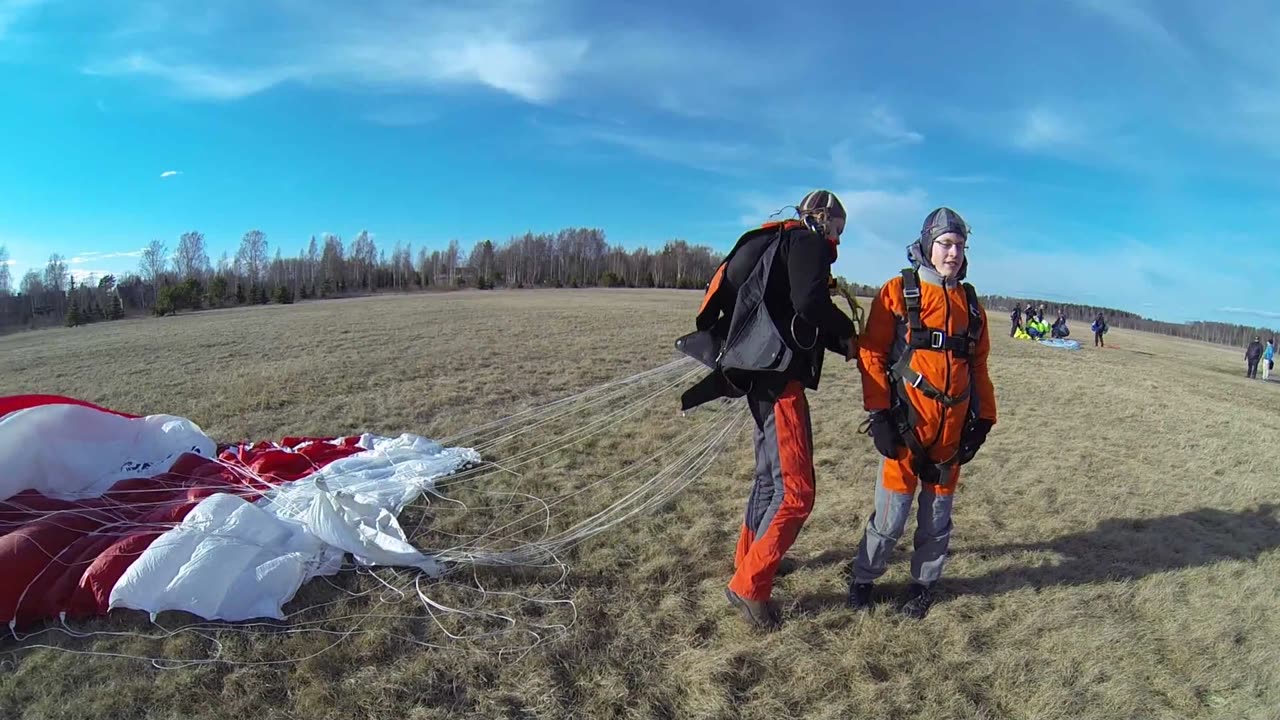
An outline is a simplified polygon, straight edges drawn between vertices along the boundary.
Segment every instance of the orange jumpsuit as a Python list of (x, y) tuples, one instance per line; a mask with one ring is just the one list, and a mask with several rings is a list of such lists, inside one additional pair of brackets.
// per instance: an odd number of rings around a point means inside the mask
[[(987, 369), (990, 341), (985, 309), (979, 308), (984, 328), (969, 359), (955, 357), (954, 353), (923, 349), (914, 350), (910, 366), (935, 387), (950, 396), (957, 397), (968, 391), (969, 399), (950, 407), (928, 397), (917, 387), (906, 387), (906, 393), (921, 419), (914, 431), (920, 444), (927, 450), (932, 463), (945, 463), (956, 456), (968, 418), (969, 403), (976, 398), (979, 403), (979, 417), (996, 422), (996, 404), (994, 388)], [(883, 285), (870, 307), (865, 331), (859, 339), (864, 408), (869, 411), (886, 410), (890, 407), (891, 386), (888, 371), (906, 349), (908, 328), (902, 277), (896, 276)], [(940, 277), (926, 268), (920, 268), (921, 318), (925, 326), (956, 336), (964, 334), (969, 326), (969, 309), (965, 291), (957, 281), (947, 281), (944, 289)], [(884, 464), (882, 482), (886, 490), (914, 495), (918, 483), (909, 449), (904, 446), (899, 448), (898, 457)], [(959, 467), (956, 463), (936, 490), (939, 495), (952, 495), (959, 480)]]

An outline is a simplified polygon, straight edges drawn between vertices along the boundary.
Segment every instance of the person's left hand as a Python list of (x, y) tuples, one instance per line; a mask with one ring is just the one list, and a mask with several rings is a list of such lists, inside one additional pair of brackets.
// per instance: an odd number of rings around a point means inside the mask
[(958, 461), (960, 465), (966, 464), (974, 458), (984, 443), (993, 425), (992, 421), (984, 419), (978, 419), (968, 427), (962, 437), (958, 455)]
[(857, 360), (859, 353), (859, 346), (856, 337), (852, 336), (846, 339), (846, 354), (845, 352), (846, 362)]

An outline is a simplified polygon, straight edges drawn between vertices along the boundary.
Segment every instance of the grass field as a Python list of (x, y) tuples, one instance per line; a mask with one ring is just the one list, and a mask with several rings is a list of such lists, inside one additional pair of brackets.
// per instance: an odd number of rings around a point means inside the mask
[[(583, 543), (565, 557), (570, 573), (479, 570), (475, 580), (488, 588), (573, 600), (577, 621), (566, 634), (523, 653), (501, 654), (482, 642), (429, 648), (404, 640), (443, 641), (415, 598), (391, 603), (413, 617), (380, 616), (336, 646), (331, 637), (221, 634), (226, 653), (240, 658), (313, 657), (274, 665), (209, 664), (165, 671), (143, 662), (35, 650), (0, 656), (0, 718), (319, 718), (572, 717), (701, 718), (1280, 718), (1280, 418), (1280, 385), (1245, 379), (1242, 352), (1114, 329), (1107, 350), (1062, 351), (1010, 339), (1002, 315), (993, 312), (993, 372), (1001, 418), (984, 450), (965, 470), (942, 599), (922, 623), (901, 619), (888, 603), (860, 617), (842, 608), (846, 565), (870, 511), (877, 455), (857, 427), (863, 417), (856, 369), (829, 355), (822, 389), (811, 394), (818, 489), (816, 509), (792, 551), (798, 567), (777, 582), (786, 624), (773, 636), (750, 631), (723, 599), (752, 469), (750, 434), (745, 434), (674, 502)], [(220, 441), (371, 432), (442, 437), (673, 360), (672, 340), (690, 329), (698, 295), (683, 291), (565, 291), (467, 292), (304, 303), (113, 323), (0, 338), (0, 393), (57, 392), (136, 412), (189, 416)], [(643, 426), (549, 457), (521, 480), (524, 490), (547, 498), (580, 487), (671, 441), (682, 423), (673, 391), (669, 410), (645, 416)], [(208, 638), (182, 635), (154, 642), (126, 637), (46, 639), (70, 649), (200, 655)], [(480, 532), (501, 514), (472, 501), (472, 512), (446, 512), (413, 521), (425, 533)], [(368, 575), (305, 588), (298, 603), (322, 601), (375, 582)], [(121, 613), (76, 629), (154, 632), (144, 615)], [(573, 523), (612, 499), (587, 493), (561, 505), (557, 522)], [(890, 596), (904, 587), (911, 524), (883, 586)], [(528, 625), (564, 611), (513, 600), (507, 607)], [(465, 588), (423, 588), (444, 603), (466, 601)], [(356, 612), (367, 597), (337, 600), (332, 613)]]

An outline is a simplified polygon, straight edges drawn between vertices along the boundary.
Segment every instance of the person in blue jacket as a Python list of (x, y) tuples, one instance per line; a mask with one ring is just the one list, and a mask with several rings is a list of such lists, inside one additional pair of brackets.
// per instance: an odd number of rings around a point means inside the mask
[(1262, 363), (1261, 367), (1263, 380), (1268, 380), (1270, 372), (1274, 364), (1275, 347), (1273, 339), (1268, 339), (1262, 355)]
[(1103, 313), (1099, 312), (1091, 327), (1095, 337), (1095, 347), (1105, 347), (1105, 343), (1104, 336), (1108, 328)]

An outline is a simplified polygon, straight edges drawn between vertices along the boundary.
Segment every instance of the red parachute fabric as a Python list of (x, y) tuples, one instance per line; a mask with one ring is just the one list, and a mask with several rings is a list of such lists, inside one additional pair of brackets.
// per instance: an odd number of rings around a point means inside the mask
[[(286, 438), (279, 444), (265, 443), (224, 448), (217, 460), (190, 453), (182, 454), (165, 473), (119, 481), (101, 496), (73, 501), (50, 498), (30, 489), (0, 503), (0, 622), (23, 624), (60, 616), (77, 617), (106, 614), (112, 589), (128, 568), (157, 537), (181, 522), (200, 501), (214, 493), (232, 493), (251, 501), (273, 486), (305, 478), (333, 461), (361, 452), (357, 438)], [(12, 412), (41, 404), (69, 401), (58, 396), (20, 396), (16, 398), (0, 398), (0, 409)], [(92, 403), (70, 402), (96, 408)]]
[(130, 418), (136, 418), (140, 416), (105, 408), (89, 402), (59, 395), (37, 394), (29, 394), (16, 396), (0, 397), (0, 418), (17, 411), (43, 405), (58, 404), (69, 404), (82, 406)]

